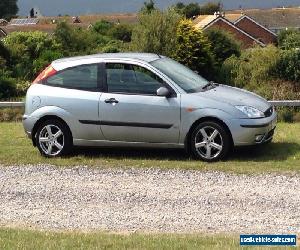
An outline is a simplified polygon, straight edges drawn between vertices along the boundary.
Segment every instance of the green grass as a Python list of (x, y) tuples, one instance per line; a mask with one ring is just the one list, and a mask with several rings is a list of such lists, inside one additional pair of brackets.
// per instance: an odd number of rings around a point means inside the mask
[[(187, 235), (171, 234), (141, 234), (137, 233), (131, 234), (122, 234), (94, 233), (65, 232), (60, 233), (10, 229), (0, 229), (0, 248), (4, 250), (17, 249), (56, 249), (54, 250), (63, 249), (136, 249), (208, 249), (264, 249), (262, 248), (245, 247), (241, 248), (239, 245), (239, 236), (202, 235), (194, 234)], [(272, 249), (295, 249), (295, 247), (291, 248), (277, 248), (272, 247)]]
[(261, 147), (240, 149), (233, 153), (227, 161), (219, 162), (211, 164), (191, 159), (187, 156), (183, 150), (171, 150), (159, 149), (155, 150), (145, 149), (136, 149), (116, 148), (110, 149), (96, 148), (77, 148), (71, 156), (66, 158), (48, 159), (41, 157), (37, 149), (32, 146), (31, 142), (25, 135), (21, 123), (0, 123), (0, 164), (6, 165), (17, 164), (51, 164), (59, 166), (68, 166), (83, 165), (101, 167), (150, 167), (166, 169), (170, 168), (189, 169), (230, 171), (238, 173), (249, 173), (270, 172), (279, 171), (281, 172), (300, 171), (300, 123), (289, 124), (287, 123), (279, 123), (273, 143)]

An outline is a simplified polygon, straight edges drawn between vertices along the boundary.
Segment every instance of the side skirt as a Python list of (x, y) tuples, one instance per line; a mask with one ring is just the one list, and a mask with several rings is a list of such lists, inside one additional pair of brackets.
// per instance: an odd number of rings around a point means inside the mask
[(77, 139), (73, 139), (73, 145), (76, 146), (91, 146), (102, 147), (100, 146), (107, 147), (136, 147), (155, 148), (184, 148), (184, 144), (166, 143), (156, 143), (136, 142), (131, 142), (117, 141), (97, 140), (89, 140)]

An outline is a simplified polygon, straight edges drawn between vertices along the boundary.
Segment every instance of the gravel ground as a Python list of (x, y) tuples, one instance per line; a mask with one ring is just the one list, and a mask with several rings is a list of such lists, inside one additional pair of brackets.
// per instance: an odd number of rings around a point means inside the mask
[(40, 165), (38, 166), (16, 166), (8, 167), (0, 166), (0, 226), (17, 226), (56, 230), (105, 230), (119, 232), (141, 231), (146, 232), (191, 232), (224, 233), (300, 233), (300, 175), (282, 175), (276, 174), (254, 175), (239, 175), (217, 172), (208, 172), (177, 170), (138, 169), (99, 169), (83, 167), (69, 168), (61, 168)]

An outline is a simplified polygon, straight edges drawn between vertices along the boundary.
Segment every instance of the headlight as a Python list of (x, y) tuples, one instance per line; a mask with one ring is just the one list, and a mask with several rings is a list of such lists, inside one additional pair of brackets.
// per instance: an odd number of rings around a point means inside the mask
[(253, 107), (249, 106), (235, 106), (236, 108), (245, 114), (250, 118), (261, 118), (265, 117), (264, 113), (257, 109)]

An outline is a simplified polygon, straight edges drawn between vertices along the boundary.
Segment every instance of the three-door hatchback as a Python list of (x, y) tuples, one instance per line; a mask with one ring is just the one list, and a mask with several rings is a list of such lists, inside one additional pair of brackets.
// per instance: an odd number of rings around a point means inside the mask
[(265, 99), (247, 91), (232, 87), (209, 82), (188, 68), (166, 57), (154, 54), (132, 53), (117, 53), (68, 58), (55, 61), (41, 73), (33, 83), (27, 92), (25, 114), (23, 118), (23, 124), (27, 134), (38, 148), (42, 155), (49, 157), (61, 156), (69, 153), (73, 146), (126, 146), (172, 148), (185, 148), (201, 159), (207, 161), (214, 161), (224, 158), (233, 146), (239, 146), (261, 144), (271, 141), (274, 133), (277, 117), (275, 110)]

